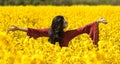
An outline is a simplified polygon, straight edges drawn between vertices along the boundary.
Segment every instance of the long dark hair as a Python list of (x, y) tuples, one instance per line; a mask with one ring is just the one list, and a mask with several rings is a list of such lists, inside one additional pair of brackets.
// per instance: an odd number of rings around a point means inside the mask
[(52, 44), (56, 44), (54, 43), (57, 42), (61, 43), (63, 36), (64, 31), (63, 30), (64, 17), (62, 16), (57, 16), (53, 19), (52, 23), (49, 33), (49, 37), (48, 42), (49, 40)]

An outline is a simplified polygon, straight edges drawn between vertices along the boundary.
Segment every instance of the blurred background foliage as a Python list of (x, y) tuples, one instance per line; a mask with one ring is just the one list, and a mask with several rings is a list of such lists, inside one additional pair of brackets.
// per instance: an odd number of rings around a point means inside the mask
[(81, 4), (92, 5), (120, 5), (120, 0), (0, 0), (0, 5), (74, 5), (72, 4), (76, 5), (80, 4), (83, 5)]

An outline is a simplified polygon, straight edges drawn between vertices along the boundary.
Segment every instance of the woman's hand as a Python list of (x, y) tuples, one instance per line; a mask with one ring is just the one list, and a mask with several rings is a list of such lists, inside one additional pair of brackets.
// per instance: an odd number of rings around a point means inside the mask
[(8, 28), (7, 33), (10, 31), (14, 31), (19, 30), (20, 31), (27, 32), (29, 30), (25, 28), (20, 28), (16, 26), (12, 25), (14, 26), (12, 28)]
[(19, 27), (12, 25), (14, 26), (10, 28), (9, 27), (7, 31), (9, 32), (10, 31), (14, 31), (19, 30)]
[(105, 19), (101, 17), (101, 18), (97, 20), (98, 23), (102, 23), (107, 24), (108, 23)]

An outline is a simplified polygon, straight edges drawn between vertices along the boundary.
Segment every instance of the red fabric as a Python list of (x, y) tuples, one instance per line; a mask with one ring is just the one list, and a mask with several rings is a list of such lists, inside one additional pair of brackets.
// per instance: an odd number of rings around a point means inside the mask
[[(99, 37), (99, 33), (98, 29), (99, 31), (97, 22), (93, 22), (93, 23), (87, 25), (77, 29), (73, 30), (66, 31), (63, 36), (63, 39), (61, 44), (60, 45), (61, 47), (66, 46), (68, 46), (70, 40), (77, 36), (77, 35), (85, 33), (89, 34), (89, 35), (93, 41), (93, 44), (98, 45)], [(49, 37), (48, 33), (49, 29), (50, 28), (42, 29), (38, 29), (28, 28), (27, 35), (36, 39), (36, 38), (41, 37)]]

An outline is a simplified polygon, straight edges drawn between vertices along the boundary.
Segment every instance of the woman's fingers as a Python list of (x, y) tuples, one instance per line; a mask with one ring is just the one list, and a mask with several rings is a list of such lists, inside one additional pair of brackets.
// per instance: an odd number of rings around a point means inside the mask
[(17, 26), (13, 25), (12, 26), (12, 27), (17, 28), (19, 28)]
[(14, 28), (8, 28), (8, 31), (14, 31), (16, 29)]
[(96, 20), (100, 23), (108, 24), (106, 23), (109, 23), (102, 17), (98, 20)]
[(11, 25), (14, 27), (8, 28), (7, 32), (11, 31), (15, 31), (18, 30), (18, 27), (14, 25)]

